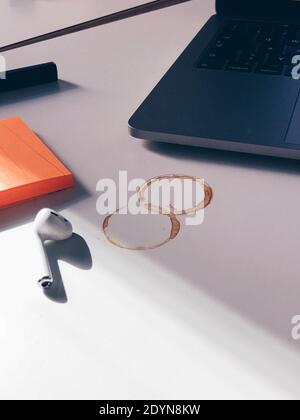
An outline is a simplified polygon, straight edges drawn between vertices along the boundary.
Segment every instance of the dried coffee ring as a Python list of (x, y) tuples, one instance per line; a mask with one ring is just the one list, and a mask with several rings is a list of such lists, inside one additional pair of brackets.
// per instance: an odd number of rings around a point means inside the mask
[[(137, 189), (138, 198), (140, 203), (149, 210), (153, 210), (166, 215), (171, 213), (177, 216), (187, 215), (194, 214), (201, 210), (205, 209), (211, 202), (213, 197), (213, 190), (205, 180), (203, 183), (203, 179), (188, 175), (168, 174), (154, 177), (146, 181), (142, 186)], [(204, 199), (193, 207), (188, 209), (178, 210), (171, 205), (169, 209), (162, 208), (162, 207), (146, 201), (145, 196), (145, 192), (154, 182), (158, 182), (165, 179), (168, 180), (176, 180), (174, 179), (185, 180), (185, 179), (200, 183), (204, 186)]]
[[(121, 209), (117, 209), (115, 212), (108, 215), (105, 218), (102, 225), (103, 231), (105, 236), (110, 243), (120, 248), (130, 250), (134, 250), (141, 251), (155, 249), (160, 247), (166, 244), (170, 241), (176, 238), (179, 233), (180, 229), (180, 223), (174, 214), (164, 214), (164, 216), (168, 217), (171, 223), (170, 234), (166, 239), (155, 245), (147, 246), (138, 246), (132, 247), (120, 242), (109, 235), (108, 230), (109, 224), (112, 217), (120, 213)], [(164, 213), (159, 213), (162, 214)]]

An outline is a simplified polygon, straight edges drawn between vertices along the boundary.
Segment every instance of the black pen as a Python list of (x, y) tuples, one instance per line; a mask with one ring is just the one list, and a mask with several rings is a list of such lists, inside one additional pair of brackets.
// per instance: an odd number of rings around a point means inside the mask
[(101, 17), (71, 26), (57, 30), (41, 35), (17, 42), (1, 47), (0, 48), (0, 53), (30, 45), (52, 39), (84, 30), (95, 27), (100, 26), (125, 19), (172, 6), (192, 0), (156, 0), (141, 5), (120, 11)]

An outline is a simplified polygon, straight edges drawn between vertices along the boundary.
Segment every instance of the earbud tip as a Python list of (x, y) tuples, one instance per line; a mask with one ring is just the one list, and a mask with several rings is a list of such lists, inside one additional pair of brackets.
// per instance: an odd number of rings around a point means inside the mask
[(38, 285), (43, 289), (48, 289), (52, 286), (53, 282), (54, 281), (50, 278), (52, 277), (47, 276), (42, 278), (38, 281)]

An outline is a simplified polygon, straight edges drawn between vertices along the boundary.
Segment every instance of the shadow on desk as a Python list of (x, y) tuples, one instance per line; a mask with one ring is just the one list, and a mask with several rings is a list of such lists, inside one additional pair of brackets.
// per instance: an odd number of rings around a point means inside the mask
[(234, 167), (243, 167), (251, 169), (256, 169), (268, 171), (273, 171), (292, 174), (300, 174), (300, 160), (296, 160), (272, 157), (258, 155), (210, 149), (165, 143), (153, 142), (144, 141), (144, 147), (151, 152), (172, 157), (178, 160), (194, 161), (210, 163), (217, 165), (224, 165)]
[(0, 94), (0, 112), (2, 107), (24, 101), (40, 99), (42, 97), (62, 93), (79, 88), (79, 86), (75, 84), (66, 81), (61, 80), (51, 83), (43, 84), (35, 86), (8, 92), (4, 92)]
[(73, 188), (71, 188), (46, 195), (12, 207), (0, 210), (0, 232), (8, 229), (17, 227), (26, 223), (33, 222), (36, 214), (43, 208), (51, 208), (57, 211), (60, 211), (71, 205), (87, 198), (89, 194), (85, 188), (80, 183), (75, 180), (75, 184)]
[(67, 303), (68, 300), (62, 277), (60, 271), (58, 261), (64, 261), (82, 270), (90, 270), (93, 266), (91, 254), (88, 246), (85, 240), (78, 234), (74, 233), (70, 239), (61, 242), (57, 241), (53, 242), (53, 241), (46, 243), (45, 247), (49, 260), (54, 282), (51, 288), (47, 290), (44, 290), (45, 295), (51, 300), (57, 303)]

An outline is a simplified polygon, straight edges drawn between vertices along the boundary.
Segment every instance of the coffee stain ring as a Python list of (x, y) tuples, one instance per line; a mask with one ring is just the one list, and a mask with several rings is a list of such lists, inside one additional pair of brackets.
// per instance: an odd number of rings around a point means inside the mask
[[(177, 220), (176, 215), (172, 213), (168, 214), (160, 213), (169, 218), (171, 225), (170, 233), (168, 238), (157, 244), (149, 246), (141, 246), (131, 247), (124, 244), (115, 239), (109, 235), (108, 230), (109, 225), (111, 218), (119, 213), (121, 209), (117, 209), (115, 212), (108, 215), (105, 218), (102, 225), (103, 232), (107, 240), (113, 245), (123, 249), (138, 251), (142, 251), (155, 249), (160, 247), (166, 244), (177, 237), (180, 231), (181, 226), (179, 221)], [(163, 209), (160, 210), (163, 211)]]
[(173, 180), (177, 179), (181, 180), (185, 180), (185, 179), (194, 181), (194, 182), (203, 184), (203, 179), (196, 177), (188, 175), (171, 174), (167, 174), (151, 178), (145, 182), (142, 186), (137, 189), (138, 198), (140, 203), (149, 210), (154, 210), (162, 214), (168, 215), (172, 214), (176, 216), (180, 216), (194, 214), (201, 210), (205, 209), (211, 202), (213, 198), (213, 191), (209, 184), (204, 180), (204, 199), (193, 207), (188, 209), (176, 210), (171, 204), (169, 209), (163, 208), (161, 206), (155, 205), (150, 202), (147, 202), (145, 198), (145, 191), (154, 183), (165, 179), (168, 180)]

